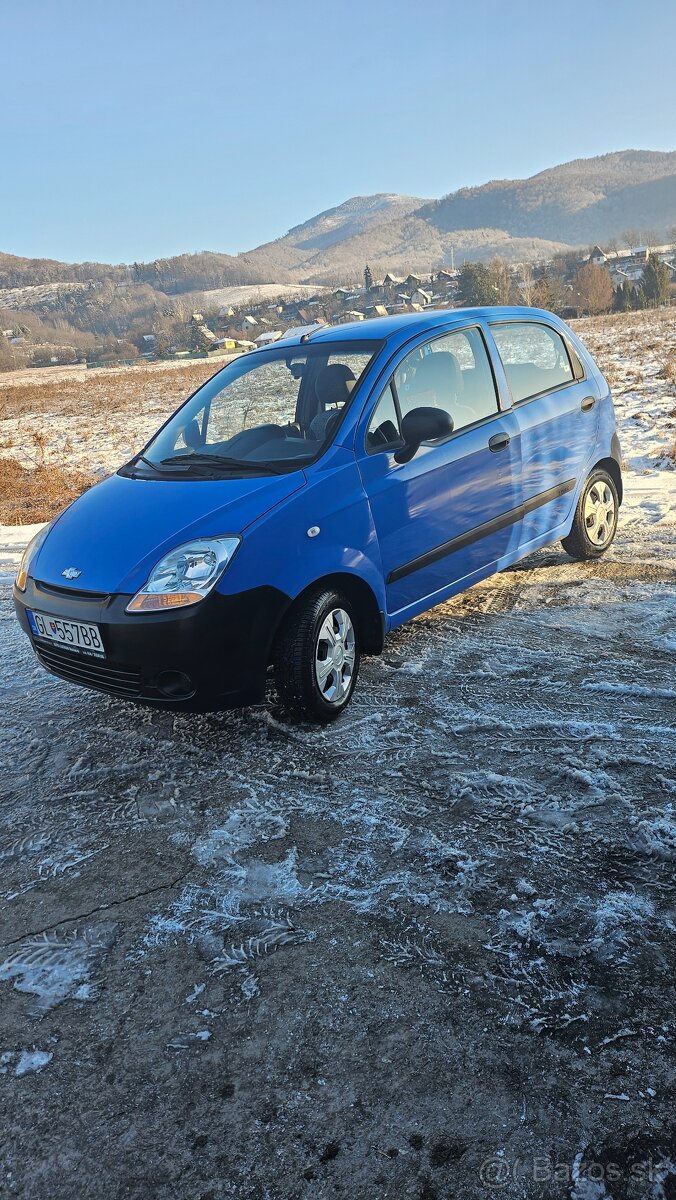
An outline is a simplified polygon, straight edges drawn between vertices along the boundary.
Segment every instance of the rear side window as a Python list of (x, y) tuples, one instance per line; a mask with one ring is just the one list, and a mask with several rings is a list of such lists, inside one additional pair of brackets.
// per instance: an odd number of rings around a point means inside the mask
[(574, 376), (565, 342), (557, 332), (548, 326), (540, 324), (523, 322), (510, 322), (490, 326), (503, 364), (514, 404), (574, 381)]

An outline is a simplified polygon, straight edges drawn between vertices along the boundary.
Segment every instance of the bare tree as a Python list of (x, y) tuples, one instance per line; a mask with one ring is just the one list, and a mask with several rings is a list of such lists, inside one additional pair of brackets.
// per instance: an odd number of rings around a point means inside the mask
[(527, 306), (532, 306), (534, 302), (536, 290), (536, 280), (533, 269), (531, 264), (524, 264), (521, 275), (521, 287), (520, 289), (522, 302)]
[(510, 267), (506, 260), (498, 256), (489, 261), (488, 267), (492, 286), (495, 292), (494, 303), (502, 305), (508, 305), (512, 299), (513, 283)]
[(606, 268), (590, 263), (585, 263), (577, 272), (573, 281), (573, 288), (581, 302), (580, 306), (588, 313), (598, 313), (607, 311), (612, 307), (614, 294), (610, 274)]

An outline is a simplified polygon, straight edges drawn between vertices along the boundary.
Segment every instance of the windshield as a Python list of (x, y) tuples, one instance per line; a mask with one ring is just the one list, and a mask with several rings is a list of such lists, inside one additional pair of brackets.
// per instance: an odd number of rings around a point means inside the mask
[(372, 342), (335, 342), (287, 347), (248, 354), (226, 366), (179, 409), (143, 452), (124, 469), (126, 473), (161, 476), (167, 474), (211, 476), (248, 473), (267, 474), (295, 470), (312, 462), (333, 439), (342, 418), (354, 396), (365, 371), (381, 344)]

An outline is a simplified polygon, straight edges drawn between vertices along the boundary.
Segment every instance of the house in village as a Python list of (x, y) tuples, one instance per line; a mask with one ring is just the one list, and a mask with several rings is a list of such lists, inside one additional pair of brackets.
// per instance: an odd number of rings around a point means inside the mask
[(301, 336), (313, 332), (327, 323), (319, 317), (316, 321), (308, 325), (291, 327), (284, 330), (283, 339), (296, 338)]
[(591, 264), (598, 266), (605, 266), (607, 262), (607, 257), (604, 251), (596, 244), (591, 251), (588, 260)]
[(250, 339), (254, 330), (258, 327), (259, 323), (256, 318), (249, 314), (234, 320), (227, 332), (229, 336), (237, 340), (246, 339)]
[(432, 293), (418, 286), (413, 292), (411, 296), (411, 303), (419, 305), (422, 307), (426, 307), (430, 304), (432, 297)]
[(257, 346), (262, 346), (272, 344), (282, 338), (282, 330), (270, 330), (259, 334), (254, 340)]
[(605, 252), (597, 244), (583, 261), (608, 268), (614, 288), (627, 283), (636, 287), (640, 281), (650, 254), (655, 254), (668, 268), (676, 281), (676, 245), (672, 244), (632, 247), (610, 250)]
[(191, 324), (198, 348), (203, 350), (208, 347), (212, 347), (217, 340), (215, 333), (206, 325), (203, 314), (195, 311), (191, 316)]

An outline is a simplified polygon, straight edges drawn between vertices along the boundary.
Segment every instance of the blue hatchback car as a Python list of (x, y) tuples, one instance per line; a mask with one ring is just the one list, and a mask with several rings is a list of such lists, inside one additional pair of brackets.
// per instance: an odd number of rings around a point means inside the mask
[(13, 591), (18, 617), (44, 667), (63, 679), (143, 703), (190, 709), (218, 709), (261, 701), (270, 665), (284, 706), (311, 719), (329, 722), (350, 703), (363, 654), (379, 654), (387, 631), (558, 538), (573, 558), (596, 558), (613, 542), (622, 494), (621, 457), (609, 387), (589, 354), (568, 326), (548, 312), (520, 307), (430, 311), (302, 332), (231, 362), (193, 394), (130, 463), (80, 497), (33, 540), (24, 555)]

